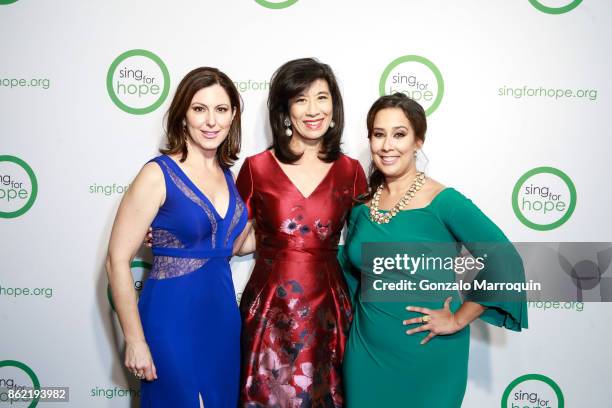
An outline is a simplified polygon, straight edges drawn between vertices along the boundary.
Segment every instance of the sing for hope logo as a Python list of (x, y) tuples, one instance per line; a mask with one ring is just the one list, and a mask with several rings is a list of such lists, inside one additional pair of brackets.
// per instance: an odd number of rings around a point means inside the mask
[(506, 388), (502, 396), (501, 403), (501, 408), (564, 408), (564, 397), (560, 387), (550, 378), (544, 375), (538, 374), (527, 374), (513, 380)]
[(531, 170), (522, 175), (516, 183), (512, 193), (512, 206), (515, 214), (520, 221), (529, 228), (541, 231), (546, 231), (554, 229), (565, 223), (571, 216), (575, 208), (577, 199), (576, 189), (570, 177), (561, 170), (551, 167), (539, 167)]
[(30, 209), (36, 200), (38, 188), (37, 178), (31, 167), (24, 161), (18, 157), (7, 155), (0, 155), (0, 218), (14, 218), (22, 215)]
[(429, 115), (435, 111), (441, 103), (444, 92), (444, 83), (442, 75), (437, 66), (431, 61), (424, 57), (416, 55), (406, 55), (393, 60), (384, 70), (380, 78), (379, 85), (379, 94), (382, 96), (399, 92), (404, 94), (418, 102), (423, 106), (427, 115)]
[(289, 0), (274, 2), (275, 1), (259, 0), (255, 0), (258, 4), (266, 8), (273, 9), (283, 9), (291, 6), (295, 4), (298, 0)]
[(576, 8), (583, 0), (570, 0), (572, 1), (564, 0), (529, 0), (532, 6), (544, 13), (557, 15), (566, 13)]
[(152, 112), (161, 106), (169, 93), (170, 85), (170, 79), (168, 70), (164, 62), (156, 55), (150, 51), (139, 49), (135, 49), (124, 52), (113, 61), (108, 70), (106, 81), (107, 90), (111, 99), (115, 105), (127, 113), (140, 115)]
[[(0, 406), (8, 405), (17, 407), (24, 406), (29, 402), (27, 408), (33, 408), (37, 406), (39, 401), (38, 397), (31, 400), (27, 398), (11, 398), (8, 391), (21, 391), (27, 388), (31, 388), (34, 390), (40, 390), (40, 382), (34, 371), (27, 365), (20, 361), (12, 360), (2, 360), (0, 363)], [(20, 402), (24, 404), (15, 404)]]

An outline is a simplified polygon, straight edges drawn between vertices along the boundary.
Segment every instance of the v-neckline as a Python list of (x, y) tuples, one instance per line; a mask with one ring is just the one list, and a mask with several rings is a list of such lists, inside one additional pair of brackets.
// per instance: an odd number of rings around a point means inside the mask
[(339, 159), (336, 159), (332, 164), (325, 175), (308, 196), (304, 196), (303, 193), (291, 179), (283, 169), (273, 154), (271, 148), (268, 152), (270, 158), (285, 178), (291, 185), (300, 195), (302, 199), (307, 200), (311, 198), (319, 189), (324, 183), (330, 175)]
[(189, 177), (185, 172), (178, 164), (177, 162), (168, 155), (164, 155), (179, 172), (179, 175), (188, 183), (190, 188), (206, 202), (212, 209), (217, 217), (218, 217), (223, 221), (225, 220), (232, 206), (233, 197), (226, 170), (222, 169), (226, 183), (226, 187), (228, 191), (228, 196), (229, 196), (227, 209), (222, 217), (217, 209), (209, 198), (204, 193)]

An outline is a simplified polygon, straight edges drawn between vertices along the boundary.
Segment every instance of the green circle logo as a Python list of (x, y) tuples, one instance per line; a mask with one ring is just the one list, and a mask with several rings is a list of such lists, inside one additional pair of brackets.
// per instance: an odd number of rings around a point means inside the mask
[(542, 4), (542, 0), (529, 0), (530, 3), (537, 9), (542, 12), (555, 15), (562, 14), (566, 13), (576, 8), (583, 0), (573, 0), (564, 6), (556, 7), (547, 6)]
[(22, 215), (30, 209), (36, 200), (38, 189), (37, 179), (33, 170), (27, 163), (18, 157), (7, 155), (0, 155), (0, 218), (14, 218)]
[(116, 58), (110, 66), (107, 74), (106, 83), (108, 93), (114, 104), (127, 113), (139, 115), (152, 112), (161, 106), (169, 93), (170, 85), (170, 78), (168, 70), (163, 61), (156, 55), (149, 51), (140, 49), (134, 49), (123, 53)]
[(514, 213), (523, 224), (530, 228), (541, 231), (546, 231), (554, 229), (564, 224), (571, 216), (576, 206), (577, 196), (575, 185), (567, 174), (558, 169), (551, 167), (539, 167), (531, 170), (522, 175), (515, 185), (512, 194), (512, 205)]
[[(559, 386), (549, 377), (539, 374), (528, 374), (517, 378), (506, 387), (501, 400), (501, 408), (508, 408), (515, 407), (522, 408), (540, 407), (545, 408), (564, 408), (564, 396)], [(556, 402), (552, 401), (556, 398)]]
[[(144, 276), (147, 271), (151, 270), (152, 266), (150, 263), (142, 260), (133, 260), (130, 265), (131, 270), (134, 281), (134, 288), (138, 294), (142, 290), (143, 284)], [(110, 283), (107, 286), (107, 297), (110, 305), (113, 311), (116, 311), (112, 295)]]
[(258, 4), (264, 7), (271, 9), (282, 9), (287, 8), (295, 4), (299, 0), (289, 0), (277, 2), (268, 1), (264, 0), (255, 0)]
[[(34, 372), (30, 367), (23, 363), (19, 361), (13, 360), (2, 360), (0, 363), (0, 368), (11, 367), (16, 368), (24, 372), (30, 378), (33, 390), (40, 390), (40, 383), (38, 378)], [(28, 408), (33, 408), (37, 406), (39, 401), (39, 396), (38, 398), (33, 399), (28, 406)], [(4, 379), (4, 383), (7, 383), (9, 379), (3, 374), (0, 374), (0, 378)], [(5, 370), (0, 370), (0, 373), (5, 372)], [(5, 402), (4, 400), (1, 402)], [(7, 395), (8, 399), (8, 392)], [(15, 384), (12, 385), (15, 386)]]
[(444, 92), (444, 82), (440, 71), (433, 62), (424, 57), (416, 55), (407, 55), (398, 58), (391, 62), (385, 69), (380, 77), (379, 86), (379, 92), (380, 96), (392, 94), (398, 92), (403, 93), (421, 104), (425, 110), (428, 116), (435, 111), (441, 103)]

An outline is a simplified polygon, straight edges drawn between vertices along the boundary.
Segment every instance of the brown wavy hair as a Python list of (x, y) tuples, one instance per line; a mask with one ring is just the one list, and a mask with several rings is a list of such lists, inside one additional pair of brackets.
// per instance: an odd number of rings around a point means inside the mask
[(331, 67), (312, 58), (303, 58), (290, 61), (282, 65), (272, 76), (268, 98), (269, 119), (272, 131), (274, 152), (277, 159), (284, 163), (293, 163), (300, 159), (301, 155), (293, 152), (290, 148), (289, 143), (291, 139), (285, 135), (284, 119), (289, 116), (289, 101), (304, 91), (314, 82), (319, 79), (325, 80), (330, 90), (333, 106), (333, 119), (335, 126), (329, 128), (323, 137), (319, 158), (326, 162), (334, 162), (342, 152), (340, 146), (344, 123), (343, 99), (337, 81)]
[(241, 110), (242, 106), (240, 95), (231, 79), (224, 73), (216, 68), (208, 67), (201, 67), (193, 70), (184, 77), (179, 84), (167, 113), (165, 123), (166, 147), (159, 150), (163, 154), (174, 154), (181, 153), (180, 161), (184, 162), (187, 156), (186, 132), (183, 123), (194, 95), (201, 89), (217, 84), (225, 90), (229, 97), (232, 108), (235, 112), (227, 138), (218, 146), (216, 155), (219, 165), (223, 168), (230, 168), (238, 158), (241, 146)]
[[(424, 142), (427, 129), (427, 123), (425, 111), (419, 103), (402, 93), (393, 93), (395, 94), (382, 96), (374, 102), (367, 115), (367, 120), (368, 139), (372, 138), (374, 121), (377, 113), (383, 109), (398, 108), (402, 110), (409, 121), (415, 135), (415, 139)], [(375, 166), (374, 161), (371, 161), (369, 169), (368, 184), (368, 193), (358, 197), (358, 201), (364, 203), (370, 201), (378, 188), (384, 181), (384, 174)]]

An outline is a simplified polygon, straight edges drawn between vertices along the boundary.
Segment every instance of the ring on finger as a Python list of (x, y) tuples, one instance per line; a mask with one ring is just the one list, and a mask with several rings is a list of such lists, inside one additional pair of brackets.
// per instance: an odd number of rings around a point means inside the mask
[(422, 323), (426, 323), (430, 321), (431, 317), (428, 315), (426, 315), (421, 317), (421, 321)]

